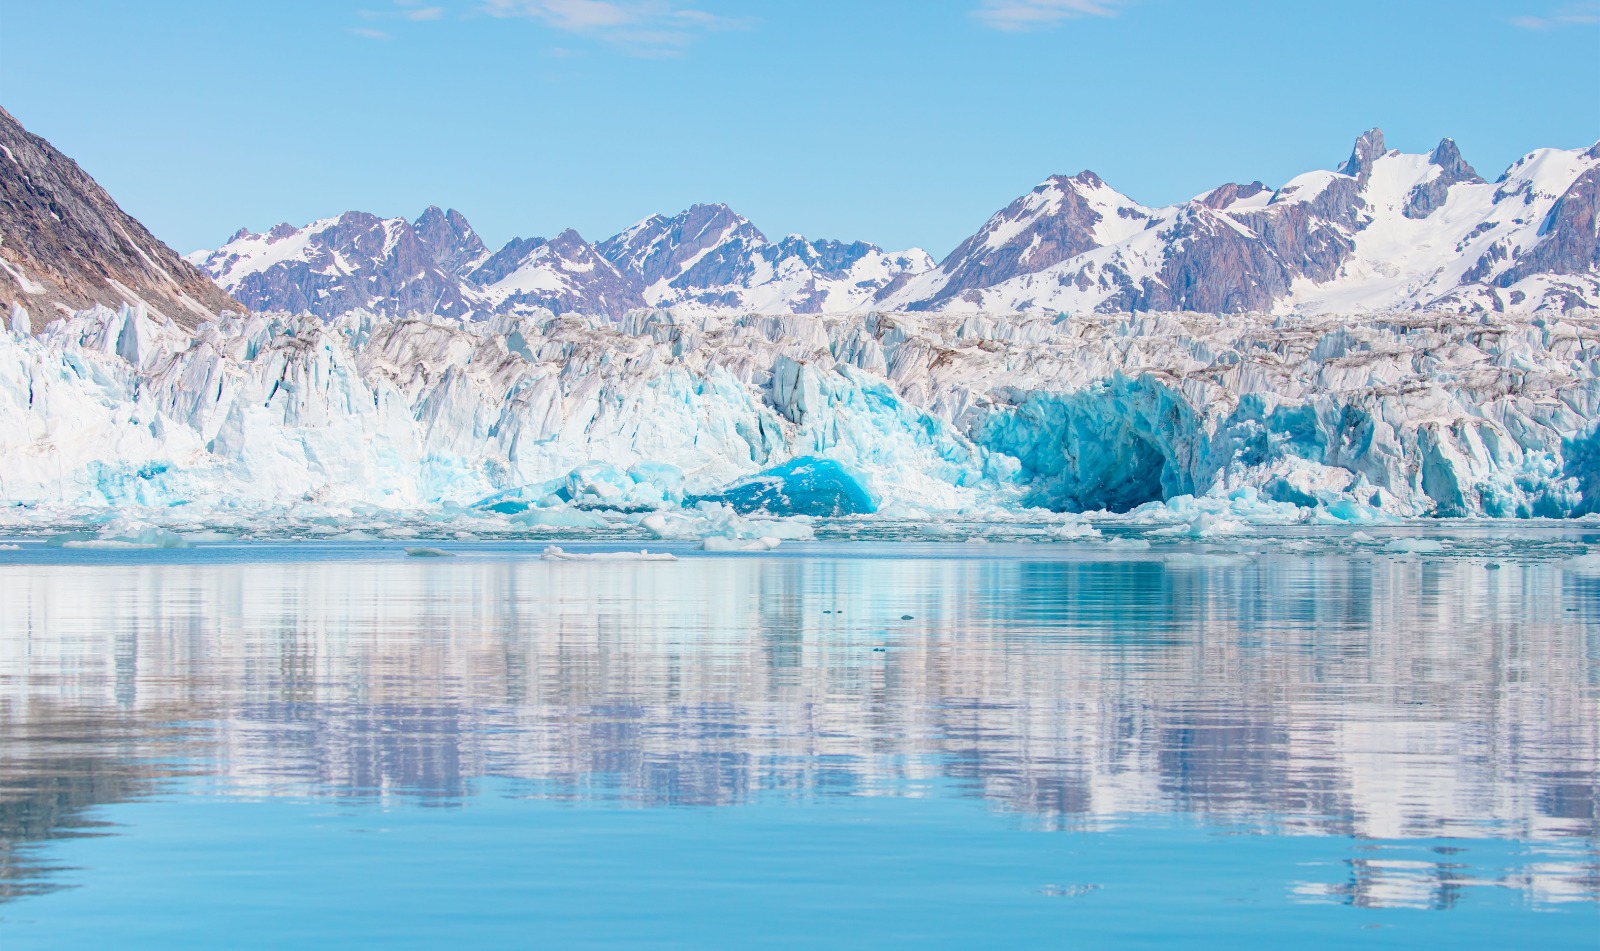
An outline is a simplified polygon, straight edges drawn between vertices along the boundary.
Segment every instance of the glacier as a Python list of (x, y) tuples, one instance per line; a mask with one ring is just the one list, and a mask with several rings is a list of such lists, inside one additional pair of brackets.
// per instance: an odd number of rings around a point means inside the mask
[[(1570, 518), (1600, 512), (1600, 313), (1312, 315), (886, 313), (727, 315), (638, 310), (619, 320), (543, 313), (465, 322), (445, 317), (396, 319), (357, 312), (334, 318), (225, 314), (191, 332), (139, 307), (94, 308), (39, 326), (18, 307), (0, 338), (0, 525), (31, 526), (145, 517), (155, 524), (249, 530), (276, 520), (328, 537), (365, 521), (390, 538), (417, 534), (405, 520), (477, 530), (582, 532), (609, 527), (658, 537), (809, 538), (816, 518), (917, 522), (942, 518), (1007, 519), (1026, 512), (1055, 521), (1057, 538), (1094, 534), (1080, 516), (1170, 527), (1198, 538), (1260, 521), (1361, 523), (1408, 517)], [(165, 538), (120, 528), (105, 540), (155, 544)]]

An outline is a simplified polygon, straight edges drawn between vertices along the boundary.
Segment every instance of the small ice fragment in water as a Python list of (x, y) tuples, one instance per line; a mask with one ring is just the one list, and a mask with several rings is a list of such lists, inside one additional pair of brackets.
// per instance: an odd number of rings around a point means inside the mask
[(405, 549), (407, 557), (426, 558), (455, 557), (452, 553), (435, 548), (421, 547), (409, 547)]
[(1101, 885), (1090, 883), (1058, 885), (1053, 884), (1047, 885), (1040, 889), (1040, 894), (1050, 897), (1081, 897), (1100, 889)]
[(1444, 546), (1438, 539), (1422, 538), (1395, 538), (1386, 547), (1387, 551), (1410, 554), (1429, 553), (1437, 553), (1444, 550)]
[(1577, 556), (1561, 563), (1563, 569), (1570, 572), (1585, 574), (1600, 574), (1600, 552), (1591, 551), (1582, 555)]
[(677, 561), (676, 556), (670, 553), (652, 553), (642, 549), (638, 552), (624, 551), (620, 552), (580, 553), (568, 552), (557, 546), (549, 546), (542, 552), (542, 559), (550, 561)]
[(912, 620), (915, 618), (909, 614), (904, 614), (901, 616), (901, 620)]

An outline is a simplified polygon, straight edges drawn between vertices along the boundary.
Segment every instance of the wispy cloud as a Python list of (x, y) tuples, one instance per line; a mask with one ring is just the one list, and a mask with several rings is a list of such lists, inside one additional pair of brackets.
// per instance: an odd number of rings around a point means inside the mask
[[(390, 21), (403, 20), (415, 22), (432, 21), (442, 19), (446, 13), (445, 7), (434, 5), (424, 5), (422, 0), (393, 0), (393, 6), (386, 9), (358, 9), (357, 14), (360, 18), (370, 21)], [(357, 29), (350, 31), (371, 38), (391, 38), (386, 34), (380, 37), (372, 34), (383, 34), (385, 31), (372, 29), (364, 30)]]
[(1017, 32), (1056, 26), (1065, 20), (1084, 17), (1112, 17), (1130, 0), (982, 0), (972, 14), (987, 26), (999, 30)]
[(748, 28), (751, 19), (717, 15), (673, 0), (485, 0), (483, 10), (495, 17), (534, 19), (558, 30), (593, 37), (608, 43), (632, 55), (654, 57), (679, 55), (698, 37), (707, 32)]
[(377, 29), (358, 27), (349, 29), (350, 34), (373, 40), (387, 40), (392, 39), (392, 35), (385, 31)]
[(1544, 31), (1573, 26), (1590, 26), (1600, 24), (1600, 2), (1566, 5), (1545, 16), (1526, 15), (1512, 18), (1510, 22), (1514, 25), (1526, 29)]

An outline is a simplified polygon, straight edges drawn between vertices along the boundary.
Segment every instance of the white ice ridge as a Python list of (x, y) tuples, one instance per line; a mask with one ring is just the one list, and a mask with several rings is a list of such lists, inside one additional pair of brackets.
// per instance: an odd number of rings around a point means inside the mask
[[(677, 521), (734, 524), (748, 515), (805, 513), (818, 496), (834, 500), (826, 514), (873, 512), (900, 520), (944, 513), (1002, 513), (1030, 505), (1066, 512), (1131, 509), (1158, 500), (1171, 512), (1262, 509), (1283, 517), (1363, 519), (1384, 515), (1571, 516), (1600, 511), (1600, 315), (1466, 317), (1441, 314), (1346, 317), (903, 314), (692, 317), (638, 311), (620, 323), (575, 317), (499, 318), (486, 322), (228, 315), (191, 335), (135, 309), (96, 309), (53, 322), (37, 335), (0, 331), (0, 496), (8, 513), (168, 509), (195, 512), (493, 511), (532, 527), (603, 525), (595, 511), (622, 513), (665, 536)], [(765, 522), (711, 535), (807, 537), (807, 525), (785, 535)]]

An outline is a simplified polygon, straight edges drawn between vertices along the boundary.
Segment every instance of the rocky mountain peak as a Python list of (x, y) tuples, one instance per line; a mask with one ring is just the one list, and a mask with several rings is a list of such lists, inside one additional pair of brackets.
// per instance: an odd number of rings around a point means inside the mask
[(1450, 186), (1463, 183), (1481, 184), (1484, 180), (1464, 159), (1453, 140), (1444, 137), (1429, 156), (1429, 164), (1439, 169), (1438, 173), (1428, 180), (1415, 186), (1409, 194), (1402, 212), (1405, 217), (1413, 219), (1426, 218), (1446, 202)]
[(490, 253), (463, 214), (453, 209), (445, 211), (432, 204), (411, 224), (414, 232), (437, 266), (447, 274), (462, 275), (483, 263)]
[(1272, 191), (1259, 180), (1247, 184), (1228, 183), (1213, 190), (1197, 199), (1201, 205), (1214, 210), (1226, 208), (1239, 201), (1251, 198)]
[(1373, 128), (1361, 135), (1356, 141), (1349, 158), (1338, 170), (1343, 174), (1357, 178), (1363, 184), (1370, 175), (1373, 162), (1386, 153), (1383, 131), (1379, 128)]

